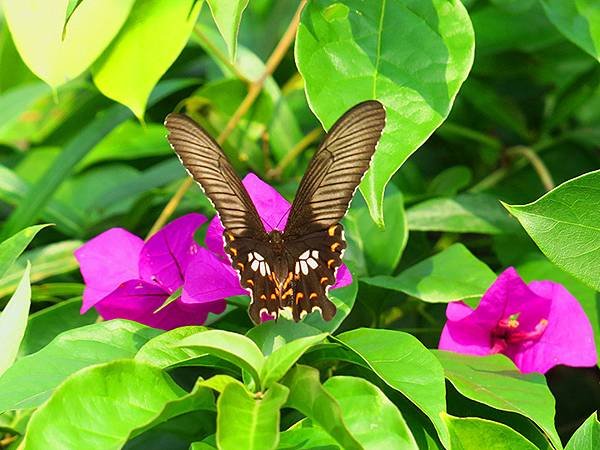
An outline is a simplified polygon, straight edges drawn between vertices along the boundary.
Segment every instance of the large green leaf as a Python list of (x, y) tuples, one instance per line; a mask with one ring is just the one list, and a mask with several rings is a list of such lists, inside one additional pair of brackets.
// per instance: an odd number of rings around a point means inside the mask
[(493, 355), (484, 357), (465, 355), (442, 351), (434, 351), (435, 355), (444, 367), (445, 374), (448, 379), (461, 394), (471, 399), (501, 410), (515, 412), (529, 418), (540, 427), (556, 448), (561, 448), (560, 440), (554, 425), (555, 400), (546, 383), (544, 376), (539, 374), (521, 374), (511, 361), (503, 355)]
[(594, 412), (579, 428), (570, 439), (565, 450), (594, 450), (600, 447), (600, 423), (597, 417), (597, 412)]
[(338, 401), (342, 410), (344, 420), (351, 432), (364, 449), (418, 449), (417, 443), (398, 409), (385, 395), (379, 388), (365, 380), (360, 378), (341, 376), (337, 376), (328, 379), (324, 384), (325, 389)]
[(238, 383), (229, 383), (220, 395), (217, 404), (217, 440), (218, 448), (225, 450), (236, 450), (240, 449), (257, 450), (271, 450), (277, 447), (279, 440), (280, 409), (286, 401), (289, 392), (286, 387), (276, 383), (258, 398)]
[(427, 302), (440, 302), (444, 303), (481, 297), (496, 278), (494, 272), (484, 263), (478, 259), (465, 247), (461, 244), (454, 244), (443, 251), (418, 263), (394, 277), (382, 276), (367, 278), (360, 280), (366, 283), (388, 289), (400, 291)]
[[(392, 273), (399, 261), (408, 239), (408, 230), (406, 218), (404, 211), (402, 193), (390, 186), (384, 200), (383, 207), (386, 219), (384, 229), (372, 222), (367, 206), (359, 207), (354, 206), (349, 210), (345, 220), (345, 226), (349, 243), (349, 247), (345, 254), (345, 259), (358, 275), (375, 275)], [(353, 255), (354, 251), (361, 255)], [(354, 200), (356, 204), (358, 199)]]
[(340, 334), (337, 339), (362, 358), (369, 367), (386, 383), (403, 394), (425, 413), (433, 423), (441, 440), (446, 445), (450, 444), (448, 432), (439, 415), (446, 411), (445, 394), (445, 384), (442, 366), (431, 353), (412, 335), (398, 331), (390, 330), (361, 328)]
[[(76, 165), (108, 132), (131, 116), (130, 112), (125, 108), (119, 105), (115, 105), (106, 110), (71, 138), (65, 145), (62, 151), (49, 168), (40, 176), (40, 180), (31, 188), (3, 226), (2, 232), (4, 236), (8, 236), (33, 223), (62, 183), (68, 176)], [(148, 103), (153, 104), (168, 95), (190, 84), (189, 80), (175, 80), (165, 81), (156, 87)]]
[(293, 426), (280, 434), (280, 443), (278, 448), (281, 450), (313, 450), (317, 449), (322, 450), (340, 450), (341, 448), (332, 437), (321, 428), (316, 426), (306, 427)]
[(290, 392), (286, 405), (299, 411), (321, 427), (345, 449), (349, 450), (362, 448), (358, 441), (353, 437), (345, 423), (341, 408), (337, 402), (320, 383), (318, 369), (297, 364), (287, 375), (282, 382), (289, 388)]
[(16, 46), (21, 56), (31, 71), (51, 86), (55, 87), (77, 77), (95, 61), (112, 40), (125, 22), (135, 0), (87, 0), (79, 4), (71, 14), (67, 16), (69, 0), (6, 0), (4, 4), (4, 12)]
[(72, 271), (79, 266), (73, 255), (73, 251), (83, 244), (81, 241), (63, 241), (36, 248), (21, 255), (11, 267), (0, 281), (0, 297), (8, 294), (15, 289), (25, 270), (28, 261), (32, 263), (31, 282), (34, 283), (52, 276)]
[(461, 194), (453, 198), (437, 198), (428, 200), (418, 204), (407, 210), (408, 226), (410, 230), (427, 231), (440, 231), (462, 233), (501, 234), (518, 231), (518, 226), (506, 213), (494, 197), (484, 194)]
[(135, 357), (136, 360), (164, 369), (169, 368), (182, 362), (197, 358), (199, 356), (197, 351), (191, 348), (181, 347), (177, 347), (178, 342), (185, 338), (207, 330), (205, 327), (197, 326), (187, 326), (174, 329), (161, 334), (150, 340), (141, 347)]
[(209, 330), (193, 334), (181, 340), (177, 346), (183, 348), (190, 348), (201, 353), (207, 353), (216, 356), (234, 364), (243, 369), (248, 371), (252, 376), (257, 387), (260, 387), (260, 374), (264, 364), (264, 357), (261, 351), (252, 340), (242, 335), (236, 333), (220, 330)]
[(279, 317), (278, 320), (272, 320), (264, 322), (259, 325), (252, 328), (248, 331), (247, 336), (253, 340), (259, 347), (265, 356), (269, 355), (286, 344), (298, 339), (317, 335), (321, 333), (320, 330), (303, 322), (296, 322)]
[(24, 337), (19, 350), (19, 355), (24, 356), (39, 351), (53, 340), (58, 335), (68, 330), (92, 324), (97, 320), (98, 316), (93, 309), (84, 314), (79, 313), (82, 304), (81, 297), (76, 297), (36, 312), (30, 315), (28, 321)]
[(552, 0), (541, 0), (544, 9), (550, 20), (559, 30), (563, 34), (570, 40), (587, 52), (600, 62), (600, 6), (597, 0), (576, 0), (572, 1)]
[(327, 333), (321, 333), (316, 335), (299, 338), (283, 345), (271, 353), (265, 361), (260, 375), (263, 388), (269, 387), (274, 383), (280, 380), (288, 371), (309, 348), (321, 342), (327, 337)]
[(49, 400), (33, 414), (28, 426), (24, 449), (29, 450), (55, 448), (79, 448), (84, 442), (86, 449), (108, 450), (122, 448), (129, 438), (144, 431), (154, 425), (190, 411), (214, 408), (212, 396), (206, 388), (197, 388), (189, 395), (164, 372), (154, 367), (130, 360), (112, 362), (87, 368), (78, 372), (70, 377), (57, 389)]
[(141, 120), (144, 115), (149, 95), (162, 76), (176, 59), (186, 44), (203, 2), (195, 0), (138, 0), (132, 12), (112, 44), (92, 68), (94, 83), (104, 95), (125, 105)]
[(538, 448), (521, 435), (506, 425), (488, 420), (474, 417), (464, 418), (455, 417), (445, 414), (442, 416), (450, 431), (452, 450), (478, 450), (483, 448), (493, 450), (535, 450)]
[(229, 58), (235, 62), (237, 50), (237, 39), (242, 13), (248, 4), (249, 0), (207, 0), (216, 24), (227, 46), (229, 53)]
[(133, 322), (118, 320), (113, 320), (83, 327), (62, 333), (40, 351), (17, 360), (13, 366), (0, 377), (0, 391), (4, 393), (0, 398), (0, 411), (37, 407), (45, 401), (59, 384), (72, 374), (85, 367), (118, 359), (133, 357), (141, 346), (151, 338), (161, 332)]
[(31, 292), (29, 276), (30, 266), (28, 265), (15, 292), (6, 306), (0, 314), (0, 342), (2, 342), (2, 352), (0, 352), (0, 377), (10, 368), (17, 356), (19, 348), (25, 332), (31, 301)]
[(306, 91), (311, 107), (327, 130), (345, 110), (362, 100), (376, 98), (387, 107), (387, 124), (372, 163), (371, 168), (361, 186), (373, 217), (378, 223), (383, 224), (383, 195), (385, 187), (392, 175), (413, 152), (426, 140), (448, 115), (454, 99), (472, 64), (474, 51), (474, 35), (468, 15), (460, 0), (375, 0), (367, 2), (352, 0), (333, 3), (327, 0), (310, 1), (303, 13), (296, 40), (296, 59), (299, 70), (305, 81)]
[(40, 230), (48, 226), (48, 224), (38, 225), (29, 227), (12, 236), (0, 244), (0, 280), (21, 253), (22, 253)]
[(600, 202), (600, 169), (567, 181), (532, 203), (518, 206), (504, 205), (521, 223), (524, 228), (548, 258), (558, 266), (600, 291), (600, 210), (598, 206)]

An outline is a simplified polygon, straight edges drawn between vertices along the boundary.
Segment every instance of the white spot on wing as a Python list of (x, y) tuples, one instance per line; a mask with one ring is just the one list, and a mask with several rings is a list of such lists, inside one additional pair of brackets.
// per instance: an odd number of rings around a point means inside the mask
[(301, 260), (300, 263), (301, 270), (304, 275), (307, 275), (308, 273), (308, 266), (306, 262), (306, 261)]
[(313, 250), (311, 253), (311, 254), (314, 259), (318, 259), (319, 257), (319, 252), (317, 250)]
[(300, 271), (300, 266), (298, 260), (295, 264), (295, 272), (297, 275)]
[(254, 257), (252, 252), (248, 254), (248, 261), (252, 261)]
[(251, 265), (251, 269), (254, 271), (257, 271), (260, 263), (259, 261), (255, 259), (252, 263)]
[(266, 265), (264, 261), (261, 261), (260, 264), (260, 272), (261, 276), (265, 276), (266, 274), (266, 269), (265, 265)]
[(309, 257), (310, 251), (311, 250), (307, 250), (298, 257), (300, 258), (298, 259), (303, 260)]
[(318, 265), (318, 263), (315, 259), (311, 258), (309, 258), (306, 262), (312, 269), (316, 269)]

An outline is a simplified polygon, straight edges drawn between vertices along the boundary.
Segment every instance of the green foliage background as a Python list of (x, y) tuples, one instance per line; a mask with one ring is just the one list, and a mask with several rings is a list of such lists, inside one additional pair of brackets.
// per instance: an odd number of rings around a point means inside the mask
[[(571, 437), (567, 449), (600, 448), (600, 426), (593, 414), (600, 403), (600, 370), (557, 367), (545, 375), (522, 375), (504, 355), (478, 358), (435, 351), (448, 301), (463, 300), (474, 306), (501, 269), (514, 265), (525, 280), (549, 279), (562, 283), (577, 297), (589, 318), (600, 350), (600, 4), (595, 0), (339, 0), (206, 0), (0, 0), (0, 242), (0, 448), (172, 449), (243, 448), (519, 448), (560, 449)], [(345, 257), (356, 282), (333, 293), (339, 314), (328, 324), (314, 315), (298, 325), (282, 320), (252, 328), (243, 298), (230, 299), (227, 313), (210, 319), (210, 329), (190, 326), (163, 333), (129, 321), (98, 322), (94, 312), (78, 315), (83, 286), (73, 252), (82, 242), (115, 225), (145, 237), (176, 193), (185, 195), (166, 209), (175, 217), (191, 211), (214, 213), (199, 189), (181, 190), (186, 174), (167, 144), (162, 120), (171, 110), (185, 111), (221, 140), (238, 173), (255, 172), (290, 199), (324, 131), (349, 107), (370, 97), (385, 103), (389, 119), (373, 164), (344, 221), (349, 247)], [(305, 6), (299, 24), (293, 21), (298, 6)]]

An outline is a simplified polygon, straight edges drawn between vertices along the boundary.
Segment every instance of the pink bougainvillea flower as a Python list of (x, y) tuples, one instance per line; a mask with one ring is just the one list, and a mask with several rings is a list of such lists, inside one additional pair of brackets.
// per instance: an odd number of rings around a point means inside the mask
[[(266, 231), (269, 232), (275, 229), (283, 231), (292, 205), (272, 187), (263, 181), (254, 174), (250, 173), (243, 179), (243, 183), (251, 198), (261, 218)], [(218, 216), (215, 216), (210, 223), (207, 230), (205, 243), (208, 248), (222, 259), (228, 261), (227, 257), (224, 250), (223, 239), (223, 233), (224, 229)], [(342, 264), (337, 271), (336, 282), (331, 288), (333, 289), (343, 287), (352, 283), (352, 277), (346, 265)]]
[[(104, 319), (123, 318), (137, 321), (156, 328), (169, 329), (181, 326), (204, 323), (209, 312), (220, 313), (225, 309), (225, 297), (246, 293), (234, 278), (234, 271), (211, 252), (197, 245), (193, 238), (194, 232), (207, 220), (202, 214), (188, 214), (170, 223), (144, 243), (142, 239), (121, 228), (110, 229), (86, 243), (75, 252), (86, 285), (83, 297), (82, 314), (94, 306)], [(172, 294), (181, 288), (181, 297), (157, 311)]]
[(484, 295), (475, 311), (461, 301), (448, 304), (446, 314), (448, 319), (440, 337), (439, 348), (464, 354), (485, 355), (501, 353), (512, 359), (521, 372), (545, 372), (559, 364), (577, 367), (595, 366), (597, 359), (592, 327), (578, 301), (560, 284), (550, 281), (534, 281), (526, 285), (514, 268), (509, 268), (497, 278)]

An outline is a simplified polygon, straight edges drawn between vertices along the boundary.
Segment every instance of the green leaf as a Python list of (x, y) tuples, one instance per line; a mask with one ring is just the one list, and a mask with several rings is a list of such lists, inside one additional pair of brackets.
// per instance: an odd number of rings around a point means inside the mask
[(402, 164), (433, 132), (447, 117), (456, 94), (471, 68), (474, 51), (474, 37), (468, 14), (460, 1), (430, 0), (375, 0), (367, 2), (348, 0), (343, 3), (319, 0), (309, 2), (303, 13), (296, 40), (296, 62), (305, 82), (306, 91), (311, 107), (327, 130), (344, 111), (362, 100), (374, 98), (383, 102), (387, 111), (387, 124), (371, 166), (361, 186), (372, 216), (377, 223), (383, 224), (383, 195), (385, 187), (392, 175)]
[(77, 165), (76, 170), (80, 171), (90, 166), (104, 161), (125, 160), (132, 160), (156, 156), (171, 155), (171, 150), (167, 140), (165, 138), (165, 131), (164, 126), (157, 124), (148, 124), (144, 125), (131, 121), (127, 121), (115, 128), (86, 155), (81, 162)]
[(187, 42), (203, 2), (194, 0), (138, 0), (134, 8), (114, 41), (92, 68), (94, 83), (104, 95), (126, 106), (142, 121), (150, 93), (163, 75), (179, 55)]
[(90, 66), (109, 44), (125, 22), (135, 0), (87, 0), (79, 5), (67, 19), (67, 9), (69, 0), (45, 0), (41, 2), (34, 0), (6, 0), (4, 4), (4, 13), (17, 49), (30, 70), (52, 87), (57, 87), (78, 76)]
[(50, 225), (48, 224), (32, 226), (20, 231), (0, 244), (0, 280), (3, 276), (29, 244), (40, 230)]
[(570, 439), (565, 449), (566, 450), (593, 450), (600, 447), (600, 423), (597, 417), (597, 412), (594, 412), (577, 430)]
[(365, 362), (384, 382), (404, 395), (428, 416), (434, 425), (442, 442), (448, 447), (449, 441), (448, 432), (440, 417), (440, 413), (445, 412), (445, 386), (443, 368), (433, 355), (412, 335), (398, 331), (390, 330), (361, 328), (343, 333), (337, 336), (338, 340), (362, 358)]
[(464, 245), (458, 243), (452, 245), (443, 251), (412, 266), (395, 277), (382, 276), (360, 279), (365, 283), (387, 289), (399, 291), (427, 302), (442, 303), (481, 297), (497, 277), (495, 273), (484, 263), (475, 257)]
[(361, 266), (362, 271), (371, 275), (386, 274), (392, 273), (399, 261), (408, 239), (408, 230), (406, 217), (404, 212), (402, 192), (390, 187), (384, 199), (383, 208), (386, 218), (385, 229), (372, 222), (368, 208), (364, 207), (351, 208), (345, 218), (345, 223), (350, 245), (348, 250), (345, 254), (346, 258), (356, 259), (352, 252), (359, 251), (364, 262)]
[(242, 13), (248, 4), (249, 0), (207, 0), (214, 20), (228, 48), (230, 60), (235, 62), (237, 50), (237, 39)]
[(463, 233), (499, 234), (515, 232), (519, 229), (502, 208), (495, 197), (484, 194), (461, 194), (453, 198), (439, 198), (427, 200), (412, 207), (407, 210), (408, 226), (410, 230), (427, 231), (439, 231)]
[(0, 342), (2, 342), (2, 351), (0, 354), (0, 377), (12, 366), (17, 356), (19, 348), (25, 332), (30, 305), (31, 292), (29, 276), (30, 270), (30, 265), (28, 264), (15, 292), (6, 306), (0, 314)]
[(443, 419), (450, 430), (452, 450), (478, 450), (483, 448), (498, 450), (504, 449), (509, 450), (535, 450), (538, 448), (521, 435), (506, 425), (488, 420), (474, 417), (464, 418), (459, 418), (444, 414)]
[(289, 388), (290, 392), (286, 405), (299, 411), (321, 427), (345, 449), (361, 449), (362, 447), (352, 435), (346, 426), (340, 406), (334, 398), (320, 383), (318, 370), (309, 366), (296, 365), (287, 375), (282, 382)]
[(340, 450), (340, 447), (333, 438), (322, 429), (318, 427), (301, 427), (293, 426), (280, 434), (280, 438), (279, 449), (284, 450), (299, 450), (303, 449), (310, 450)]
[(128, 439), (158, 423), (196, 409), (211, 408), (212, 396), (206, 388), (196, 389), (189, 395), (173, 381), (168, 375), (157, 368), (133, 361), (127, 360), (112, 362), (87, 368), (78, 372), (66, 380), (54, 393), (50, 399), (33, 414), (28, 426), (24, 449), (29, 450), (55, 448), (77, 448), (84, 442), (87, 449), (105, 450), (122, 448)]
[(471, 171), (468, 167), (459, 165), (448, 168), (439, 173), (431, 182), (428, 187), (428, 191), (435, 196), (451, 196), (468, 186), (472, 179), (472, 175)]
[(304, 319), (304, 323), (325, 332), (332, 333), (341, 325), (344, 320), (350, 313), (355, 302), (358, 290), (358, 281), (354, 278), (351, 284), (342, 288), (339, 288), (329, 290), (328, 295), (329, 299), (333, 302), (337, 309), (337, 311), (333, 319), (329, 321), (325, 321), (322, 317), (320, 313), (316, 312), (310, 314)]
[(288, 389), (284, 386), (275, 383), (272, 387), (258, 397), (248, 391), (242, 386), (236, 383), (230, 383), (219, 397), (217, 404), (217, 440), (218, 448), (228, 450), (249, 449), (247, 450), (262, 449), (268, 450), (277, 448), (279, 440), (280, 409), (284, 404), (288, 396)]
[[(161, 332), (133, 322), (118, 320), (113, 320), (83, 327), (62, 333), (40, 351), (17, 360), (13, 366), (0, 377), (0, 391), (6, 394), (0, 397), (0, 411), (37, 407), (45, 401), (59, 384), (72, 374), (85, 367), (118, 359), (132, 358), (141, 346), (151, 338)], [(32, 378), (31, 373), (37, 374)]]
[(596, 0), (579, 0), (571, 2), (566, 2), (559, 0), (540, 0), (547, 15), (550, 20), (558, 29), (562, 34), (600, 62), (600, 7)]
[(77, 297), (38, 311), (30, 315), (24, 337), (19, 350), (19, 356), (25, 356), (39, 351), (60, 334), (71, 329), (93, 324), (97, 319), (97, 314), (92, 309), (85, 314), (80, 313), (81, 303), (82, 305), (81, 297)]
[(36, 81), (13, 87), (0, 95), (0, 142), (10, 144), (12, 140), (10, 135), (10, 131), (15, 121), (31, 108), (43, 98), (49, 95), (50, 91), (47, 85), (40, 81)]
[(320, 334), (320, 330), (303, 322), (294, 322), (281, 317), (276, 320), (272, 320), (264, 322), (259, 325), (252, 328), (248, 331), (247, 336), (253, 340), (259, 347), (265, 356), (269, 355), (286, 344), (298, 339), (313, 336)]
[(297, 339), (287, 343), (277, 349), (270, 354), (265, 361), (260, 375), (263, 388), (269, 387), (274, 383), (280, 380), (288, 371), (309, 348), (321, 342), (327, 337), (328, 333), (322, 333), (313, 336), (309, 336)]
[(18, 258), (5, 275), (0, 282), (0, 297), (8, 294), (15, 289), (24, 273), (28, 261), (32, 263), (31, 278), (31, 282), (34, 283), (52, 276), (72, 271), (79, 266), (73, 255), (73, 251), (82, 245), (82, 241), (64, 241), (58, 242), (26, 252)]
[(344, 376), (337, 376), (328, 379), (324, 384), (325, 389), (338, 401), (342, 410), (344, 420), (351, 432), (365, 449), (418, 449), (417, 443), (398, 409), (385, 395), (379, 388), (364, 379)]
[(600, 205), (600, 169), (580, 176), (563, 183), (534, 202), (524, 205), (504, 205), (520, 221), (523, 227), (549, 259), (558, 266), (600, 292), (600, 209), (596, 206)]
[[(58, 188), (71, 172), (76, 165), (108, 132), (131, 116), (128, 110), (120, 105), (116, 105), (107, 109), (66, 143), (61, 152), (50, 167), (40, 176), (40, 180), (32, 187), (5, 223), (2, 230), (5, 236), (11, 235), (31, 224), (44, 208)], [(153, 93), (149, 103), (153, 104), (168, 95), (190, 84), (189, 80), (169, 80), (160, 84)]]
[(196, 351), (213, 355), (232, 363), (243, 369), (248, 371), (252, 376), (257, 386), (260, 386), (260, 376), (264, 363), (264, 357), (261, 351), (252, 340), (242, 335), (236, 333), (220, 330), (210, 330), (197, 333), (187, 337), (180, 341), (177, 347), (184, 348), (191, 348)]
[(515, 412), (529, 418), (540, 427), (556, 448), (561, 448), (561, 442), (554, 425), (555, 400), (547, 385), (543, 375), (534, 373), (530, 374), (521, 374), (511, 361), (503, 355), (480, 356), (462, 355), (450, 352), (440, 351), (432, 351), (444, 367), (445, 374), (448, 379), (461, 394), (473, 400), (501, 410)]
[(135, 357), (135, 360), (164, 369), (167, 369), (184, 361), (196, 358), (198, 357), (198, 352), (192, 349), (176, 346), (181, 340), (189, 336), (206, 331), (207, 328), (200, 326), (187, 326), (174, 329), (161, 334), (150, 340), (141, 347)]

